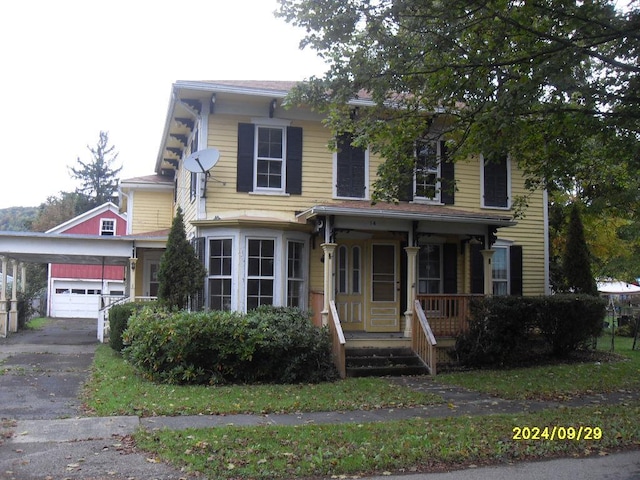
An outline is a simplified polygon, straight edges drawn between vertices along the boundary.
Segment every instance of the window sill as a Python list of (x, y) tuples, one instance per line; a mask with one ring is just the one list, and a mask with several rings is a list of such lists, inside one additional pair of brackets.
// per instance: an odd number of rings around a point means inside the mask
[(487, 210), (494, 210), (505, 211), (509, 211), (511, 210), (511, 206), (502, 207), (498, 206), (493, 206), (481, 205), (481, 208)]
[(414, 198), (413, 200), (408, 203), (415, 204), (438, 205), (442, 206), (446, 204), (443, 203), (439, 200), (433, 200), (426, 198)]
[(290, 194), (285, 192), (269, 191), (257, 190), (259, 191), (253, 191), (249, 192), (248, 191), (249, 195), (270, 196), (290, 197)]

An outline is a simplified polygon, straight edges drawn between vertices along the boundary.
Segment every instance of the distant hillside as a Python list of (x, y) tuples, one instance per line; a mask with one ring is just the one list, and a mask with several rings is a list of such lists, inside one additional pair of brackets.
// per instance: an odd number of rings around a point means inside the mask
[(0, 209), (0, 231), (30, 231), (31, 222), (37, 217), (38, 207), (8, 207), (10, 208)]

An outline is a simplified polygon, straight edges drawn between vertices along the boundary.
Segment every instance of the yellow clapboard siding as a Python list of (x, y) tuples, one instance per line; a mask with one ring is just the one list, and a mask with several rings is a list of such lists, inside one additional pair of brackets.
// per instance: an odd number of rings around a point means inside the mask
[(170, 228), (172, 219), (173, 209), (173, 197), (172, 192), (157, 192), (151, 191), (139, 190), (134, 193), (134, 206), (131, 229), (132, 234), (136, 234), (161, 230)]

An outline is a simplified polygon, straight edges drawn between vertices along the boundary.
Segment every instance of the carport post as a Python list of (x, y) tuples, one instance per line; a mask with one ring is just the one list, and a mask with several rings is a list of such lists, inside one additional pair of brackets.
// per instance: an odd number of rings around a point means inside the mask
[(18, 260), (12, 259), (13, 272), (12, 291), (11, 306), (9, 318), (9, 332), (14, 333), (18, 331), (18, 301), (17, 297), (18, 269)]
[(138, 258), (129, 258), (129, 296), (131, 301), (135, 301), (136, 293), (136, 280), (135, 273), (136, 265)]
[(5, 338), (7, 335), (8, 320), (6, 291), (7, 277), (7, 258), (3, 256), (2, 259), (2, 283), (0, 287), (0, 337)]

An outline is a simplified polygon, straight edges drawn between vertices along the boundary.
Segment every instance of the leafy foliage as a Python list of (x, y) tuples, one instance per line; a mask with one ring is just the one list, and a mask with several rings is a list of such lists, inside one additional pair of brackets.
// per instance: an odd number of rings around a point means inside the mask
[(31, 230), (31, 225), (37, 214), (37, 207), (10, 207), (8, 208), (0, 209), (0, 231), (27, 231)]
[[(327, 123), (335, 132), (353, 132), (357, 143), (368, 145), (386, 159), (374, 197), (385, 199), (398, 199), (398, 186), (411, 158), (407, 156), (406, 145), (434, 130), (447, 136), (450, 156), (458, 159), (481, 153), (490, 161), (509, 151), (528, 175), (532, 186), (542, 182), (562, 184), (588, 178), (590, 188), (599, 184), (592, 181), (595, 172), (623, 180), (633, 178), (637, 165), (640, 124), (639, 91), (640, 7), (633, 1), (625, 11), (617, 10), (613, 1), (591, 2), (514, 2), (507, 0), (482, 1), (388, 0), (373, 2), (365, 0), (282, 0), (278, 14), (288, 22), (306, 29), (307, 34), (301, 45), (313, 48), (330, 64), (324, 79), (313, 79), (293, 93), (290, 100), (311, 105), (327, 112)], [(354, 110), (347, 101), (367, 96), (376, 106)], [(616, 189), (610, 182), (596, 190)]]
[(455, 352), (462, 364), (472, 366), (496, 365), (501, 366), (515, 365), (525, 362), (529, 362), (550, 353), (558, 357), (565, 357), (579, 348), (584, 347), (601, 333), (606, 305), (605, 301), (600, 298), (589, 295), (556, 295), (545, 297), (489, 297), (473, 300), (469, 331), (458, 335)]
[(184, 311), (153, 310), (146, 308), (132, 317), (122, 339), (128, 345), (124, 351), (126, 358), (149, 379), (164, 383), (187, 384), (205, 384), (267, 382), (279, 383), (316, 382), (335, 378), (336, 373), (331, 360), (330, 342), (327, 330), (320, 330), (313, 326), (307, 314), (295, 309), (272, 307), (263, 307), (246, 315), (233, 312), (216, 311), (191, 313)]
[(111, 348), (117, 352), (121, 352), (124, 349), (123, 334), (127, 327), (130, 317), (135, 313), (140, 311), (144, 308), (153, 308), (156, 306), (151, 302), (138, 303), (131, 302), (122, 304), (115, 305), (109, 309), (109, 344)]
[(158, 294), (159, 301), (170, 308), (185, 308), (190, 295), (195, 294), (202, 288), (206, 272), (204, 266), (197, 257), (192, 245), (187, 241), (182, 211), (179, 206), (173, 220), (165, 251), (161, 258), (158, 274), (159, 285)]

